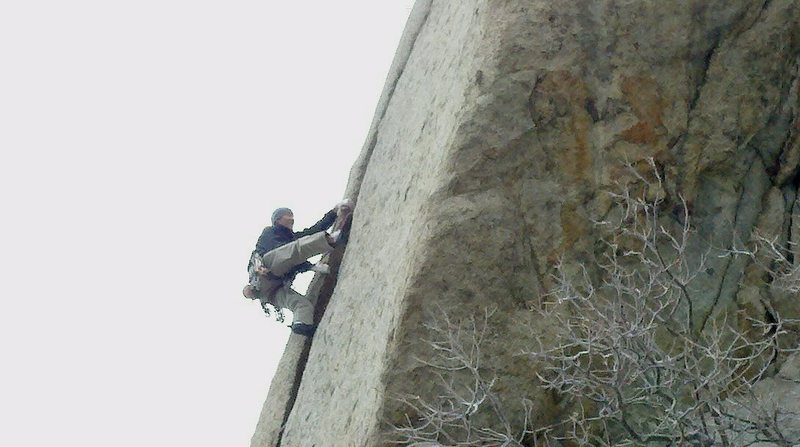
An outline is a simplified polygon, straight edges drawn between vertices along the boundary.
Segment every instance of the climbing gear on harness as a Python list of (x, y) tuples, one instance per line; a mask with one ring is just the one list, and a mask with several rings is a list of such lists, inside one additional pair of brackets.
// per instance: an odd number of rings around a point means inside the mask
[(279, 323), (283, 323), (285, 319), (282, 309), (273, 306), (268, 303), (261, 301), (261, 306), (265, 314), (268, 318), (272, 317), (273, 312), (275, 320)]
[(259, 300), (262, 308), (266, 316), (270, 319), (274, 315), (275, 320), (280, 323), (283, 323), (285, 318), (282, 309), (273, 305), (264, 299), (259, 298), (260, 293), (258, 288), (252, 284), (248, 284), (243, 289), (242, 293), (245, 298), (253, 300)]

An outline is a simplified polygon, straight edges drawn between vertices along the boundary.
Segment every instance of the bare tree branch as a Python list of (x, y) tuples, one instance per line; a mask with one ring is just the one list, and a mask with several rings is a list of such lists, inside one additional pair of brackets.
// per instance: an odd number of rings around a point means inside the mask
[[(452, 321), (443, 310), (425, 326), (434, 337), (427, 342), (435, 356), (419, 363), (437, 372), (441, 391), (438, 396), (404, 396), (399, 398), (414, 416), (391, 428), (397, 443), (418, 446), (650, 446), (741, 446), (764, 441), (786, 447), (800, 444), (800, 438), (790, 436), (785, 423), (794, 417), (754, 394), (754, 384), (765, 378), (778, 354), (793, 350), (781, 347), (796, 320), (785, 319), (772, 309), (764, 321), (752, 315), (719, 315), (695, 326), (695, 280), (705, 271), (708, 258), (750, 256), (782, 293), (800, 294), (800, 265), (780, 242), (755, 233), (751, 249), (738, 242), (726, 250), (699, 250), (686, 203), (680, 198), (678, 219), (660, 215), (665, 202), (663, 182), (653, 159), (648, 159), (649, 173), (632, 167), (628, 183), (619, 182), (618, 191), (610, 193), (614, 207), (607, 217), (595, 223), (601, 238), (602, 249), (591, 266), (560, 261), (555, 267), (553, 286), (535, 310), (556, 334), (539, 335), (524, 353), (542, 366), (533, 374), (543, 389), (557, 393), (570, 413), (548, 426), (531, 427), (533, 405), (526, 404), (525, 426), (515, 428), (508, 417), (504, 403), (493, 390), (496, 379), (482, 363), (481, 347), (492, 313), (488, 311), (478, 320)], [(491, 415), (491, 427), (477, 426), (474, 415)]]

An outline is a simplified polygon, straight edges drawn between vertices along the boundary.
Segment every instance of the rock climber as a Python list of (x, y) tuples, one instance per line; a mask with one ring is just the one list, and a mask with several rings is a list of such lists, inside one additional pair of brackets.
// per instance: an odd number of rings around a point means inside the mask
[(250, 283), (244, 288), (243, 293), (246, 298), (255, 299), (278, 308), (291, 310), (293, 314), (292, 331), (303, 336), (312, 336), (315, 330), (313, 322), (314, 306), (310, 299), (290, 288), (297, 273), (312, 271), (325, 274), (329, 271), (328, 266), (321, 263), (313, 265), (306, 260), (313, 256), (330, 252), (343, 240), (345, 225), (352, 215), (353, 203), (349, 200), (344, 200), (338, 204), (318, 222), (307, 229), (297, 232), (293, 231), (294, 219), (293, 212), (288, 208), (278, 208), (272, 213), (271, 220), (272, 226), (266, 227), (258, 239), (249, 264)]

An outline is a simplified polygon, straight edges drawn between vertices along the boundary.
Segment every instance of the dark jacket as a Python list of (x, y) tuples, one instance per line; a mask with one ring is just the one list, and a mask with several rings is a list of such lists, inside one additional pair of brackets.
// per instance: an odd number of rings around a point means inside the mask
[[(302, 237), (311, 235), (330, 228), (333, 224), (337, 216), (335, 210), (331, 210), (318, 222), (310, 227), (298, 232), (294, 232), (287, 228), (279, 225), (265, 228), (257, 241), (255, 251), (262, 256), (266, 253), (295, 240)], [(307, 271), (311, 268), (312, 264), (306, 261), (292, 269), (286, 276), (291, 277), (298, 273)]]

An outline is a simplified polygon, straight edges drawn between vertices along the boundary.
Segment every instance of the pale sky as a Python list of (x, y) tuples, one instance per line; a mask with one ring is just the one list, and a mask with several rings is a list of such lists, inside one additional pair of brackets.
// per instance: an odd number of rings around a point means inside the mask
[(294, 209), (297, 228), (311, 225), (342, 198), (349, 171), (364, 142), (387, 73), (413, 0), (307, 1), (184, 0), (90, 1), (21, 0), (0, 2), (0, 194), (3, 211), (0, 226), (0, 446), (248, 446), (289, 330), (264, 316), (258, 304), (241, 298), (247, 257), (273, 208), (285, 205)]

